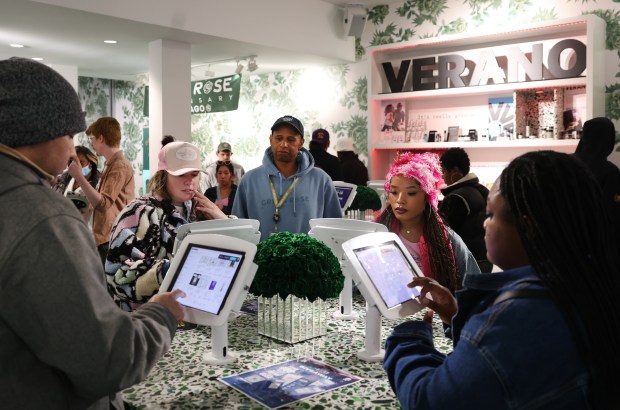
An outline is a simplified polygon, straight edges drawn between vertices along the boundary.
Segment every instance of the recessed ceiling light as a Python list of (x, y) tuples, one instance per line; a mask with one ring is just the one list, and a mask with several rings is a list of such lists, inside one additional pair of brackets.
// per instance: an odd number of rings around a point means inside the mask
[(11, 47), (18, 48), (24, 48), (25, 46), (21, 44), (10, 44)]
[(115, 44), (118, 42), (115, 40), (104, 40), (104, 43), (111, 44)]
[(44, 58), (36, 57), (31, 58), (36, 61), (42, 61), (43, 59)]

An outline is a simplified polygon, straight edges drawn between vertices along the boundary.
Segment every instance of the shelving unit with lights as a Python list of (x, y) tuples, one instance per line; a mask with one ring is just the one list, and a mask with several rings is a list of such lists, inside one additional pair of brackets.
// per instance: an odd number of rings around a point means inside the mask
[[(594, 15), (582, 15), (574, 18), (526, 25), (504, 31), (445, 36), (370, 48), (369, 100), (370, 104), (369, 145), (371, 179), (383, 179), (398, 150), (441, 150), (452, 147), (463, 147), (473, 163), (505, 164), (518, 155), (531, 150), (550, 149), (566, 152), (574, 152), (578, 139), (560, 139), (563, 128), (562, 115), (565, 108), (574, 108), (583, 120), (604, 115), (604, 65), (595, 63), (595, 57), (605, 50), (605, 21)], [(383, 130), (389, 103), (394, 110), (399, 102), (406, 117), (401, 131)], [(449, 127), (459, 130), (460, 140), (425, 142), (422, 135), (434, 130), (443, 138)], [(533, 124), (530, 135), (538, 135), (544, 121), (548, 121), (554, 138), (516, 138), (526, 134), (526, 125)], [(483, 141), (483, 135), (493, 135), (495, 123), (503, 131), (492, 141)], [(478, 141), (466, 141), (469, 130), (476, 130)]]

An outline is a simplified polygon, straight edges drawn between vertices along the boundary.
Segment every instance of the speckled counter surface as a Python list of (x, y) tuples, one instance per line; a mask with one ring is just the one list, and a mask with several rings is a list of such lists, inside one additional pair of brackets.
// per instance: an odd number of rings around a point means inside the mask
[[(280, 408), (285, 409), (385, 409), (400, 408), (389, 384), (381, 363), (366, 363), (357, 357), (357, 352), (364, 349), (365, 313), (363, 297), (357, 295), (353, 302), (353, 311), (361, 317), (355, 321), (333, 319), (331, 315), (338, 307), (338, 299), (328, 301), (327, 335), (291, 345), (257, 334), (257, 316), (243, 315), (230, 322), (228, 328), (229, 350), (238, 355), (238, 360), (230, 365), (207, 365), (202, 358), (204, 352), (211, 349), (211, 328), (201, 326), (195, 329), (177, 332), (169, 351), (159, 362), (144, 382), (127, 389), (123, 393), (126, 401), (140, 409), (263, 409), (261, 405), (234, 389), (220, 382), (217, 378), (232, 375), (305, 356), (319, 360), (357, 376), (362, 377), (362, 381), (349, 386), (327, 392)], [(440, 321), (436, 319), (434, 323), (435, 346), (441, 351), (448, 352), (452, 349), (451, 340), (444, 338)], [(382, 320), (382, 345), (393, 327), (401, 321)], [(420, 320), (421, 312), (413, 317)]]

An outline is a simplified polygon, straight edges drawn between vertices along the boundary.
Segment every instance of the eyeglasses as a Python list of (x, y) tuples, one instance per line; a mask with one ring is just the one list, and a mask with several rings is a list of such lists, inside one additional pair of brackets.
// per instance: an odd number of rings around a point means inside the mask
[(220, 160), (216, 161), (216, 165), (218, 166), (223, 165), (231, 165), (232, 163), (233, 162), (229, 160), (225, 161), (218, 161)]

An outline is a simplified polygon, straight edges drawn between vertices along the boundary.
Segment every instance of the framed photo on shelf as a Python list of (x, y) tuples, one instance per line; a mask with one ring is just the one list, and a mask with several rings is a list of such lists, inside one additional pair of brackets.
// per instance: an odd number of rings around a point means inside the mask
[(380, 116), (380, 130), (383, 142), (392, 142), (396, 143), (401, 142), (405, 142), (406, 126), (406, 113), (405, 102), (398, 100), (386, 100), (381, 102), (380, 107), (381, 111)]

